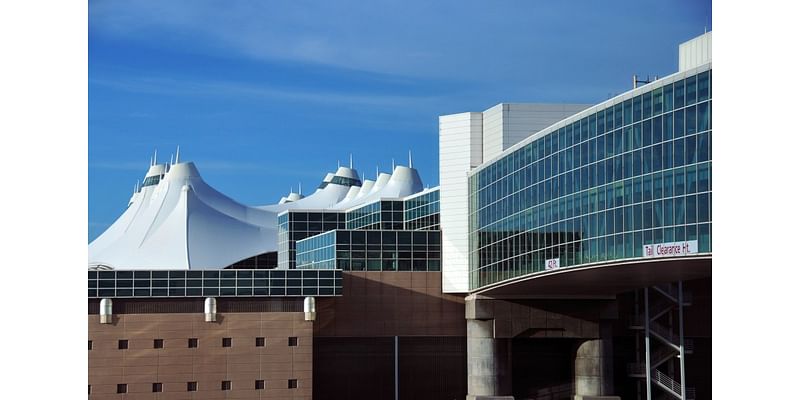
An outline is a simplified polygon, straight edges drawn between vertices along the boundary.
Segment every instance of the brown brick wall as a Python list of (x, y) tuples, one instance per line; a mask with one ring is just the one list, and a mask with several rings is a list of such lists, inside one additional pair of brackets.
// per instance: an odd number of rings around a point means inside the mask
[[(220, 313), (216, 323), (204, 323), (204, 314), (199, 313), (118, 314), (114, 316), (114, 324), (99, 324), (99, 315), (88, 315), (88, 331), (93, 350), (88, 350), (90, 399), (312, 399), (312, 351), (313, 347), (312, 322), (304, 321), (302, 312), (242, 312)], [(119, 383), (128, 384), (128, 393), (123, 395), (115, 393)], [(163, 382), (163, 393), (152, 393), (153, 382)], [(221, 391), (222, 380), (232, 381), (232, 391)], [(266, 337), (266, 347), (255, 347), (255, 337)], [(153, 349), (153, 339), (164, 339), (164, 349)], [(197, 381), (198, 392), (187, 392), (188, 381)], [(118, 350), (119, 339), (129, 340), (128, 350)], [(188, 348), (188, 338), (199, 338), (198, 348)], [(255, 382), (263, 378), (267, 387), (263, 390), (255, 390)], [(222, 337), (232, 337), (232, 347), (222, 347)], [(288, 337), (298, 337), (298, 346), (288, 346)], [(288, 379), (297, 379), (297, 389), (288, 389)]]

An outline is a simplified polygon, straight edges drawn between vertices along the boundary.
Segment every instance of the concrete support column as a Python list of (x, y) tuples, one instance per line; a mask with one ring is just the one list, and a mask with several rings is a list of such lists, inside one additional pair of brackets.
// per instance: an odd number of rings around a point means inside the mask
[(575, 400), (602, 399), (620, 399), (613, 395), (613, 384), (614, 380), (613, 371), (613, 333), (611, 323), (607, 321), (600, 321), (600, 338), (585, 340), (579, 346), (576, 352), (574, 368)]
[(467, 400), (513, 399), (511, 381), (511, 339), (500, 339), (494, 338), (494, 320), (485, 320), (467, 319), (467, 353), (468, 391)]

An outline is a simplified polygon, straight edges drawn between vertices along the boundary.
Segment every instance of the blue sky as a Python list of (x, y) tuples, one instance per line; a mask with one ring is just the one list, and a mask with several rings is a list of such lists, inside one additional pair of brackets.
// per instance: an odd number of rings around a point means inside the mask
[(142, 178), (155, 148), (164, 163), (180, 144), (182, 160), (195, 161), (206, 182), (246, 205), (272, 204), (301, 182), (306, 194), (352, 153), (355, 167), (368, 178), (374, 178), (376, 166), (388, 173), (393, 158), (405, 165), (409, 149), (426, 185), (438, 185), (438, 115), (483, 110), (501, 102), (560, 102), (595, 103), (631, 88), (631, 74), (664, 76), (677, 70), (677, 45), (711, 28), (711, 1), (701, 1), (427, 1), (145, 1), (127, 2), (95, 0), (89, 2), (89, 222), (89, 241), (99, 235), (124, 211), (136, 180)]

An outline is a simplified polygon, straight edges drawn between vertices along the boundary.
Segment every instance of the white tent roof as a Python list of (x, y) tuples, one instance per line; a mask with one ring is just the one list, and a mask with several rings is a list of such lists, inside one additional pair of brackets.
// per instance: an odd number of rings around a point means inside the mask
[(132, 203), (117, 221), (89, 245), (89, 264), (126, 269), (144, 268), (149, 269), (188, 269), (221, 268), (243, 259), (266, 252), (276, 250), (277, 232), (275, 213), (242, 205), (212, 188), (204, 182), (193, 163), (180, 163), (173, 166), (156, 185), (146, 186), (132, 198)]
[[(359, 179), (357, 170), (340, 166), (335, 174), (327, 174), (320, 188), (306, 198), (292, 192), (278, 204), (253, 207), (244, 205), (215, 190), (204, 181), (192, 162), (151, 165), (142, 184), (131, 198), (128, 208), (106, 231), (89, 244), (89, 266), (121, 269), (219, 269), (253, 256), (277, 250), (277, 214), (289, 209), (319, 210), (324, 209), (344, 210), (383, 198), (400, 198), (422, 191), (423, 186), (416, 169), (397, 165), (392, 174), (379, 174), (376, 181), (365, 180), (361, 186), (351, 184)], [(347, 179), (337, 181), (350, 183), (333, 183), (336, 176)]]

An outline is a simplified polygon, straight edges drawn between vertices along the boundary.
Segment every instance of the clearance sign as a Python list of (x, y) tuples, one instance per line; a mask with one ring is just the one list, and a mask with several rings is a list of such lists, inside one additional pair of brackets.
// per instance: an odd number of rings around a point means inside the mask
[(698, 245), (697, 239), (692, 241), (674, 242), (649, 245), (643, 245), (643, 257), (661, 257), (682, 256), (697, 253)]

